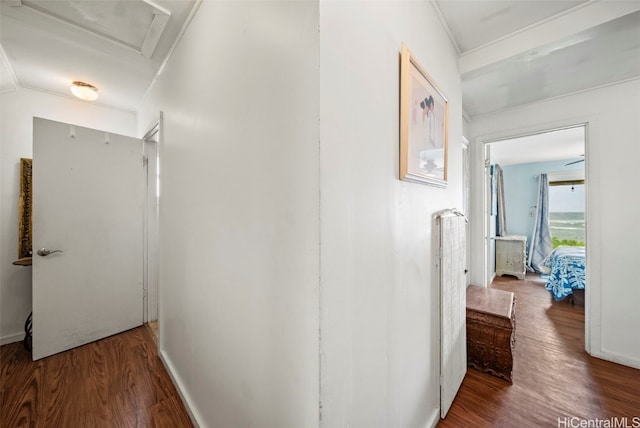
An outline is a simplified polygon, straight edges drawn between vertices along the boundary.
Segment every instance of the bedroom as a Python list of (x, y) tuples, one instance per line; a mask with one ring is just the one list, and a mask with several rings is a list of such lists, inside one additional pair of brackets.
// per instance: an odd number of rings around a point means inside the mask
[[(488, 145), (491, 202), (487, 227), (493, 242), (490, 251), (488, 271), (492, 274), (490, 280), (505, 274), (514, 274), (523, 280), (525, 272), (528, 279), (540, 280), (556, 301), (567, 299), (584, 307), (585, 270), (585, 126), (576, 126), (492, 143)], [(515, 254), (509, 252), (514, 245), (525, 249)]]

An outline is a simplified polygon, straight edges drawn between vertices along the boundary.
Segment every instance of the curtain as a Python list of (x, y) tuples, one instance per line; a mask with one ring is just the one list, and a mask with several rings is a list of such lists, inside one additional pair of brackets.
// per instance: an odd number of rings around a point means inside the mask
[(552, 251), (552, 239), (550, 231), (549, 218), (549, 184), (547, 174), (540, 174), (539, 179), (539, 186), (537, 204), (537, 210), (530, 244), (527, 264), (527, 268), (531, 271), (543, 273), (542, 264), (544, 260)]
[(496, 224), (496, 236), (507, 236), (505, 203), (503, 171), (501, 167), (497, 163), (494, 169), (496, 180), (497, 213)]

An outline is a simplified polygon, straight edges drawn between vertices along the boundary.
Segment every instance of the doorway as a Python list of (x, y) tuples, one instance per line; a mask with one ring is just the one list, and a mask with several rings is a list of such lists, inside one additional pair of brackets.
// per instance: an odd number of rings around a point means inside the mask
[(158, 283), (159, 275), (159, 209), (160, 187), (160, 158), (159, 154), (160, 132), (160, 124), (158, 121), (143, 138), (143, 155), (145, 169), (144, 176), (145, 196), (143, 220), (143, 261), (144, 265), (143, 272), (143, 316), (144, 322), (149, 324), (156, 337), (158, 337), (158, 303), (159, 287)]
[[(506, 235), (526, 236), (526, 251), (525, 264), (529, 265), (527, 280), (533, 278), (548, 289), (556, 285), (545, 266), (534, 264), (536, 273), (531, 272), (531, 241), (534, 236), (534, 226), (544, 222), (549, 231), (548, 248), (543, 251), (550, 256), (545, 263), (552, 264), (551, 254), (557, 246), (583, 247), (582, 285), (586, 283), (584, 250), (587, 239), (587, 210), (586, 197), (588, 184), (586, 180), (588, 123), (559, 128), (544, 130), (524, 135), (516, 135), (483, 142), (485, 167), (484, 230), (485, 236), (484, 259), (484, 278), (487, 286), (492, 283), (496, 275), (496, 221), (500, 210), (497, 206), (496, 179), (499, 175), (503, 175), (504, 202), (503, 206), (506, 213)], [(589, 306), (584, 293), (589, 293), (589, 286), (575, 293), (576, 301), (585, 306), (585, 347), (588, 351)], [(543, 178), (548, 183), (544, 217), (538, 218), (542, 205), (538, 198)], [(562, 297), (549, 290), (549, 299)], [(569, 293), (575, 291), (576, 284), (572, 284)], [(573, 296), (567, 300), (573, 302)]]
[[(494, 239), (497, 234), (496, 223), (498, 212), (497, 178), (496, 169), (503, 169), (507, 234), (527, 236), (527, 249), (530, 246), (534, 222), (537, 212), (537, 196), (541, 174), (546, 174), (551, 187), (564, 184), (583, 184), (585, 180), (585, 157), (586, 125), (578, 125), (570, 127), (541, 131), (534, 134), (522, 135), (492, 141), (485, 143), (485, 181), (487, 209), (485, 211), (486, 261), (487, 283), (491, 281), (495, 272)], [(564, 204), (556, 204), (551, 210), (565, 210)], [(585, 208), (583, 203), (582, 209), (576, 209), (584, 216)]]

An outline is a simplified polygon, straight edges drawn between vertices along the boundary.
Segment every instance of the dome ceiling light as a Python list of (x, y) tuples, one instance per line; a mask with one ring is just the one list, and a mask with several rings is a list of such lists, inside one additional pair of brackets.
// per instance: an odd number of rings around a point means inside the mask
[(89, 101), (95, 101), (98, 97), (98, 89), (94, 86), (90, 84), (84, 82), (78, 81), (74, 81), (70, 88), (74, 96), (81, 99)]

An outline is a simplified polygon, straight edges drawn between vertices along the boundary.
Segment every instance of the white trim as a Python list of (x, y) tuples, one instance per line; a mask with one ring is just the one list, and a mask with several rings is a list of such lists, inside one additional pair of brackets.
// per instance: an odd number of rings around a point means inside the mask
[(148, 59), (151, 58), (168, 23), (170, 18), (170, 14), (167, 14), (156, 11), (152, 22), (149, 27), (141, 48), (140, 50), (143, 56)]
[(157, 71), (155, 76), (149, 85), (136, 111), (140, 111), (155, 84), (163, 72), (169, 60), (173, 54), (195, 16), (203, 0), (196, 0), (191, 10), (177, 36), (168, 52)]
[(14, 85), (14, 86), (19, 87), (20, 83), (5, 51), (1, 44), (0, 45), (0, 60), (1, 60), (9, 75), (10, 79)]
[(427, 422), (425, 425), (425, 427), (435, 428), (439, 422), (440, 420), (440, 408), (436, 407), (433, 411), (429, 418), (428, 417)]
[(203, 418), (197, 410), (182, 380), (175, 370), (170, 358), (168, 356), (164, 350), (159, 350), (158, 355), (166, 369), (184, 405), (195, 428), (199, 428), (206, 425), (203, 424)]
[(527, 32), (537, 27), (542, 26), (550, 22), (552, 22), (566, 15), (571, 14), (585, 7), (589, 6), (601, 0), (591, 0), (587, 2), (580, 4), (569, 9), (524, 27), (519, 28), (516, 30), (471, 49), (464, 51), (462, 55), (468, 55), (487, 48), (511, 38), (523, 33)]
[(585, 290), (585, 351), (589, 353), (601, 351), (601, 329), (602, 323), (601, 316), (602, 310), (601, 305), (602, 301), (601, 296), (602, 283), (601, 272), (601, 245), (598, 240), (602, 235), (591, 226), (601, 224), (599, 217), (601, 214), (599, 201), (602, 194), (600, 186), (600, 170), (592, 167), (591, 159), (599, 158), (602, 144), (591, 143), (592, 136), (600, 135), (599, 126), (599, 121), (597, 117), (588, 117), (584, 124), (585, 133), (584, 137), (585, 161), (585, 232), (586, 254), (586, 274), (587, 286)]
[(465, 123), (468, 124), (471, 122), (471, 118), (463, 107), (462, 112), (462, 116)]
[(25, 336), (25, 332), (19, 332), (21, 333), (17, 333), (0, 337), (0, 346), (21, 341), (23, 340)]
[[(516, 130), (512, 131), (506, 131), (503, 136), (498, 137), (490, 139), (484, 140), (481, 143), (488, 144), (509, 140), (526, 137), (535, 136), (547, 133), (571, 129), (575, 128), (584, 127), (586, 123), (582, 123), (577, 125), (565, 126), (554, 127), (553, 129), (543, 130), (542, 131), (537, 129), (537, 127), (535, 131), (520, 133)], [(518, 133), (516, 137), (511, 136), (514, 132)], [(503, 133), (499, 134), (503, 135)]]
[(635, 359), (622, 356), (616, 353), (609, 352), (604, 350), (599, 350), (601, 352), (589, 354), (593, 357), (623, 365), (638, 369), (640, 369), (640, 360)]
[(480, 113), (470, 117), (473, 119), (479, 118), (496, 114), (500, 114), (519, 109), (545, 103), (556, 100), (598, 90), (609, 87), (620, 85), (638, 80), (640, 80), (640, 76), (637, 76), (610, 83), (606, 83), (601, 85), (578, 90), (568, 93), (542, 99), (522, 104), (515, 105), (484, 113)]
[(456, 40), (454, 35), (445, 18), (436, 0), (431, 0), (430, 2), (442, 26), (449, 38), (453, 46), (457, 53), (458, 57), (460, 57), (462, 53), (461, 49)]
[(156, 3), (152, 0), (141, 0), (142, 2), (147, 4), (157, 10), (155, 11), (157, 12), (166, 15), (171, 15), (171, 11), (163, 7)]
[(157, 149), (159, 178), (158, 176), (159, 195), (158, 206), (157, 231), (157, 270), (157, 299), (156, 303), (157, 307), (157, 316), (159, 332), (159, 344), (164, 346), (163, 331), (163, 324), (165, 319), (163, 315), (163, 279), (162, 270), (163, 244), (163, 211), (164, 199), (162, 196), (163, 183), (164, 159), (163, 155), (164, 149), (164, 112), (160, 111), (158, 117), (158, 144)]
[[(580, 126), (585, 126), (585, 176), (587, 185), (585, 210), (586, 230), (586, 241), (587, 273), (588, 285), (585, 291), (585, 351), (592, 355), (611, 356), (601, 349), (601, 289), (602, 285), (601, 270), (601, 255), (600, 246), (597, 240), (598, 234), (590, 224), (597, 225), (600, 213), (596, 202), (601, 196), (599, 170), (591, 167), (589, 159), (598, 157), (599, 145), (591, 141), (591, 137), (600, 135), (599, 128), (599, 120), (597, 116), (589, 115), (548, 123), (543, 123), (510, 130), (496, 132), (475, 138), (476, 144), (483, 148), (489, 143), (505, 139), (517, 138), (522, 136), (543, 133), (555, 130)], [(482, 243), (486, 257), (488, 250), (488, 246), (484, 239), (484, 230), (472, 230), (471, 240), (474, 247), (478, 247), (478, 242)], [(487, 221), (485, 216), (487, 200), (486, 195), (488, 190), (484, 188), (481, 196), (482, 200), (475, 208), (473, 214), (481, 216), (483, 223)], [(480, 154), (476, 154), (475, 164), (484, 165), (484, 150), (479, 150)]]
[[(157, 180), (159, 156), (160, 128), (160, 120), (159, 117), (142, 139), (145, 175), (144, 189), (143, 240), (143, 322), (158, 321), (158, 304), (159, 250), (158, 246), (159, 220), (158, 213), (159, 209), (157, 196), (158, 192)], [(150, 210), (150, 201), (153, 197), (155, 201), (155, 209)], [(156, 274), (151, 277), (150, 272)], [(151, 161), (153, 166), (148, 166)]]
[(482, 217), (483, 231), (483, 250), (484, 254), (483, 265), (482, 286), (486, 288), (492, 283), (496, 276), (495, 263), (495, 241), (492, 235), (491, 213), (492, 209), (492, 202), (491, 187), (492, 179), (490, 165), (490, 146), (485, 143), (482, 144), (483, 152), (482, 164), (483, 166), (482, 174), (483, 192), (483, 213)]

